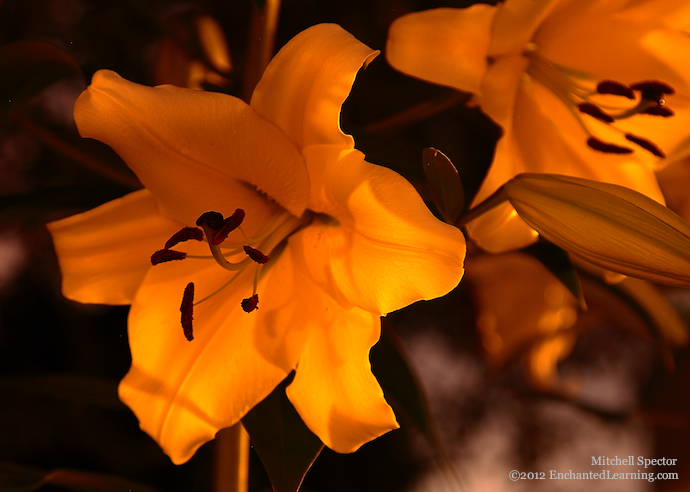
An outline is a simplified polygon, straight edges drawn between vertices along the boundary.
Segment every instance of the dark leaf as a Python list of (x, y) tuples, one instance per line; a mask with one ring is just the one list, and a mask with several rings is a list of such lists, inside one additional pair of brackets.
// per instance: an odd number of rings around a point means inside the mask
[(18, 109), (44, 89), (57, 81), (67, 77), (81, 73), (80, 67), (68, 53), (54, 45), (46, 42), (33, 40), (27, 40), (11, 43), (0, 47), (0, 101), (0, 117), (4, 119), (12, 111)]
[(265, 468), (275, 492), (294, 492), (298, 490), (306, 473), (323, 448), (323, 444), (305, 425), (285, 394), (285, 389), (293, 377), (289, 375), (273, 392), (257, 405), (242, 419), (242, 423), (250, 437), (251, 441)]
[(536, 243), (524, 249), (524, 251), (532, 255), (550, 271), (575, 297), (583, 310), (587, 309), (585, 300), (583, 295), (579, 277), (577, 271), (571, 262), (566, 252), (559, 247), (551, 243), (545, 241)]
[(10, 464), (2, 463), (0, 467), (0, 489), (4, 492), (30, 492), (38, 490), (44, 485), (49, 484), (58, 486), (69, 491), (82, 492), (156, 492), (156, 490), (131, 481), (112, 476), (98, 474), (80, 471), (61, 469), (46, 471)]
[(423, 167), (427, 180), (430, 191), (435, 202), (445, 221), (450, 224), (454, 224), (457, 220), (462, 212), (464, 203), (464, 195), (463, 186), (457, 170), (448, 157), (438, 150), (431, 147), (423, 149)]
[(420, 381), (413, 368), (406, 352), (395, 332), (385, 318), (382, 318), (382, 336), (378, 343), (371, 349), (372, 370), (383, 389), (385, 397), (395, 401), (424, 434), (431, 446), (439, 463), (443, 468), (450, 483), (458, 485), (458, 478), (442, 443), (435, 421), (430, 412), (426, 396)]

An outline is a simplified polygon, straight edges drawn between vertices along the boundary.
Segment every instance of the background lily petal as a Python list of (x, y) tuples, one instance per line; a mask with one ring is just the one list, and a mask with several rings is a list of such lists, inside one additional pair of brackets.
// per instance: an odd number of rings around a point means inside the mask
[(335, 218), (339, 225), (327, 220), (318, 221), (294, 236), (291, 241), (299, 242), (305, 255), (305, 264), (314, 279), (335, 298), (374, 313), (385, 314), (422, 299), (431, 299), (444, 295), (454, 288), (462, 276), (466, 241), (459, 230), (436, 219), (428, 209), (412, 185), (399, 175), (389, 169), (366, 162), (360, 151), (341, 151), (331, 146), (313, 146), (304, 150), (313, 185), (311, 209)]
[[(397, 69), (437, 84), (480, 95), (482, 82), (487, 66), (487, 54), (491, 40), (491, 26), (497, 7), (481, 4), (476, 4), (462, 10), (458, 9), (442, 8), (409, 14), (396, 19), (390, 26), (386, 50), (386, 56), (389, 63)], [(443, 51), (437, 48), (444, 45)]]
[(366, 46), (337, 24), (319, 24), (303, 31), (284, 46), (272, 60), (254, 91), (250, 106), (260, 115), (277, 126), (293, 143), (300, 150), (309, 145), (322, 144), (340, 145), (344, 148), (354, 148), (352, 136), (344, 134), (340, 128), (340, 116), (341, 106), (349, 94), (358, 71), (374, 59), (380, 53)]
[(236, 98), (222, 94), (190, 90), (171, 86), (148, 87), (126, 81), (114, 72), (102, 70), (95, 74), (91, 85), (76, 101), (73, 113), (81, 136), (97, 139), (111, 146), (128, 164), (159, 203), (163, 213), (188, 224), (193, 223), (202, 212), (217, 210), (227, 215), (237, 208), (249, 208), (250, 202), (255, 208), (247, 211), (248, 222), (264, 220), (272, 211), (260, 208), (269, 201), (252, 199), (253, 192), (243, 182), (256, 186), (294, 214), (301, 215), (306, 205), (309, 183), (303, 161), (290, 141), (273, 125), (257, 115), (248, 105)]
[(156, 203), (147, 190), (140, 190), (86, 212), (48, 224), (57, 253), (63, 278), (62, 291), (67, 298), (84, 303), (118, 304), (125, 305), (131, 303), (138, 288), (151, 266), (150, 257), (153, 252), (162, 248), (166, 239), (182, 227), (177, 223), (161, 216)]
[(330, 448), (341, 453), (354, 452), (363, 444), (389, 431), (399, 427), (394, 414), (384, 397), (383, 392), (372, 372), (369, 357), (369, 350), (380, 338), (380, 321), (378, 316), (354, 307), (347, 310), (322, 295), (319, 307), (322, 317), (316, 320), (320, 329), (314, 329), (301, 357), (295, 379), (286, 390), (288, 397), (308, 427)]
[[(311, 307), (320, 294), (308, 284), (296, 280), (290, 252), (286, 251), (270, 270), (258, 290), (260, 298), (259, 310), (249, 314), (242, 311), (240, 300), (251, 295), (251, 291), (244, 292), (251, 282), (241, 280), (194, 308), (194, 341), (188, 342), (182, 332), (179, 308), (185, 285), (192, 280), (196, 286), (196, 301), (201, 299), (221, 286), (228, 278), (218, 274), (218, 266), (213, 262), (193, 259), (163, 264), (151, 269), (132, 304), (129, 320), (129, 339), (133, 361), (131, 369), (120, 384), (120, 397), (136, 414), (142, 428), (155, 439), (174, 463), (185, 463), (202, 444), (214, 438), (217, 431), (234, 424), (276, 387), (296, 365), (313, 325), (308, 322), (314, 311)], [(253, 269), (241, 274), (251, 280)]]

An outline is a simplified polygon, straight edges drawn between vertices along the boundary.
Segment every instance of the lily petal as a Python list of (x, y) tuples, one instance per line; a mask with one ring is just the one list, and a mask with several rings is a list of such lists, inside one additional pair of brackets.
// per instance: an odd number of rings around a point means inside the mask
[(395, 20), (390, 26), (386, 51), (386, 57), (391, 66), (404, 73), (422, 78), (433, 83), (480, 95), (482, 82), (487, 66), (487, 55), (491, 39), (491, 27), (497, 8), (483, 4), (475, 4), (466, 9), (439, 8), (405, 15)]
[(268, 202), (248, 187), (246, 183), (256, 186), (298, 217), (305, 209), (309, 186), (309, 180), (301, 157), (289, 140), (273, 125), (260, 117), (241, 100), (223, 94), (197, 91), (169, 86), (147, 87), (127, 81), (112, 71), (102, 70), (95, 74), (91, 85), (76, 101), (74, 109), (75, 122), (82, 136), (97, 139), (109, 145), (126, 161), (160, 205), (164, 214), (191, 225), (202, 212), (216, 210), (227, 215), (240, 207), (247, 211), (248, 221), (265, 221), (272, 211)]
[(156, 203), (148, 191), (144, 189), (107, 203), (87, 212), (47, 224), (57, 252), (63, 279), (62, 291), (64, 296), (77, 302), (122, 305), (130, 304), (150, 267), (150, 257), (153, 252), (162, 248), (167, 238), (181, 228), (180, 224), (161, 216)]
[(347, 307), (354, 305), (373, 313), (385, 314), (417, 301), (443, 296), (455, 287), (462, 276), (465, 253), (465, 239), (458, 229), (440, 221), (433, 216), (410, 183), (392, 170), (366, 162), (360, 151), (342, 151), (332, 146), (311, 146), (304, 151), (313, 185), (310, 209), (323, 214), (309, 227), (291, 238), (304, 254), (304, 263), (315, 282)]
[(343, 133), (339, 125), (341, 106), (349, 94), (358, 71), (369, 64), (380, 52), (372, 50), (336, 24), (319, 24), (303, 31), (286, 44), (271, 61), (254, 91), (250, 106), (260, 115), (270, 121), (283, 131), (300, 151), (308, 145), (323, 144), (339, 145), (344, 148), (354, 148), (353, 138)]
[(150, 270), (132, 305), (129, 320), (129, 339), (133, 360), (131, 369), (120, 384), (119, 397), (135, 412), (143, 430), (153, 437), (176, 464), (186, 462), (202, 444), (214, 438), (217, 431), (234, 424), (274, 389), (296, 366), (314, 323), (304, 323), (305, 308), (319, 294), (301, 281), (296, 280), (288, 245), (281, 258), (268, 272), (259, 287), (259, 309), (251, 313), (243, 312), (239, 301), (251, 295), (252, 271), (245, 271), (237, 282), (194, 308), (194, 339), (188, 343), (181, 328), (179, 307), (186, 284), (194, 281), (198, 300), (218, 289), (230, 277), (213, 262), (192, 259), (161, 265)]
[(322, 295), (319, 307), (322, 311), (322, 317), (318, 322), (320, 329), (314, 329), (299, 362), (295, 378), (286, 391), (288, 397), (306, 424), (329, 448), (341, 453), (351, 453), (367, 442), (389, 431), (399, 427), (394, 414), (384, 397), (383, 392), (372, 372), (369, 357), (369, 350), (380, 338), (380, 320), (377, 316), (354, 307), (347, 310)]
[(528, 0), (511, 0), (502, 3), (498, 6), (496, 15), (492, 26), (491, 37), (492, 37), (489, 52), (489, 56), (514, 55), (520, 54), (549, 13), (563, 0), (542, 0), (538, 1)]

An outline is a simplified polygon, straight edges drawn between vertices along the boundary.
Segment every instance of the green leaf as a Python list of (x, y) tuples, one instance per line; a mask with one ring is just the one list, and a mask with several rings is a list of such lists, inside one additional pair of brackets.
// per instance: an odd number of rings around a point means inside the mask
[(80, 67), (68, 53), (54, 45), (43, 41), (27, 40), (11, 43), (0, 47), (0, 101), (0, 118), (5, 119), (10, 112), (18, 109), (47, 87), (61, 79), (81, 73)]
[(439, 463), (443, 468), (449, 482), (459, 490), (459, 479), (443, 445), (438, 429), (429, 409), (427, 398), (420, 381), (400, 340), (387, 320), (382, 318), (382, 335), (380, 340), (371, 350), (372, 371), (383, 389), (386, 398), (394, 400), (400, 406), (413, 422), (423, 433), (430, 444)]
[(117, 397), (117, 382), (86, 376), (65, 374), (67, 375), (52, 375), (46, 376), (0, 379), (0, 394), (15, 393), (38, 397), (47, 397), (97, 408), (117, 410), (127, 410), (126, 406)]
[(463, 186), (457, 170), (449, 158), (440, 151), (431, 147), (423, 149), (423, 167), (431, 194), (437, 206), (445, 221), (450, 224), (455, 224), (462, 212), (464, 204), (464, 195)]
[(35, 491), (47, 484), (55, 485), (70, 491), (81, 492), (156, 492), (154, 488), (147, 487), (135, 482), (112, 476), (74, 470), (62, 469), (47, 471), (5, 463), (0, 463), (0, 490), (4, 492), (30, 492)]
[(263, 463), (275, 492), (294, 492), (298, 490), (306, 473), (323, 448), (322, 441), (308, 429), (286, 396), (285, 389), (294, 377), (290, 374), (273, 392), (257, 405), (242, 419), (242, 423), (250, 437), (252, 444)]
[(566, 251), (551, 243), (545, 242), (538, 242), (524, 249), (524, 251), (532, 255), (550, 271), (574, 296), (583, 310), (587, 309), (586, 304), (577, 270), (572, 264)]

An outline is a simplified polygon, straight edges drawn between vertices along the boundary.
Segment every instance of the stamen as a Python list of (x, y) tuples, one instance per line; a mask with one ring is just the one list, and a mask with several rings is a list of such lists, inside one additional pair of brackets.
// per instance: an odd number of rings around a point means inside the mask
[(632, 149), (605, 142), (595, 137), (591, 136), (587, 141), (587, 145), (591, 147), (592, 149), (607, 153), (624, 154), (628, 154), (633, 152)]
[(630, 133), (626, 133), (625, 136), (626, 139), (638, 145), (656, 156), (661, 158), (665, 158), (667, 156), (665, 154), (657, 145), (650, 141), (641, 137), (636, 136)]
[(607, 123), (611, 123), (615, 121), (613, 117), (606, 113), (597, 106), (591, 103), (586, 102), (578, 104), (578, 108), (581, 112), (589, 115), (599, 120)]
[(193, 310), (194, 284), (190, 282), (185, 288), (182, 301), (180, 308), (181, 314), (181, 322), (185, 338), (189, 341), (193, 341), (193, 328), (192, 324), (193, 320)]
[(190, 240), (203, 241), (203, 232), (201, 229), (194, 227), (185, 227), (176, 233), (166, 242), (164, 247), (166, 250), (171, 248), (177, 244), (184, 241)]
[(264, 264), (269, 261), (269, 257), (265, 255), (260, 251), (249, 246), (245, 245), (243, 248), (245, 252), (251, 259), (260, 264)]
[(648, 114), (656, 116), (666, 117), (670, 117), (675, 115), (674, 111), (667, 107), (658, 105), (656, 106), (651, 106), (644, 110), (639, 113), (644, 114)]
[(151, 262), (154, 266), (160, 263), (176, 260), (182, 260), (186, 258), (187, 253), (169, 249), (162, 249), (164, 250), (159, 250), (153, 253), (151, 257)]
[(610, 80), (605, 80), (600, 82), (597, 86), (597, 92), (600, 94), (608, 94), (621, 96), (625, 97), (629, 99), (635, 99), (635, 95), (633, 89), (621, 83)]
[(253, 311), (258, 308), (258, 294), (254, 294), (252, 297), (248, 298), (242, 300), (241, 304), (242, 308), (245, 312), (249, 313)]

